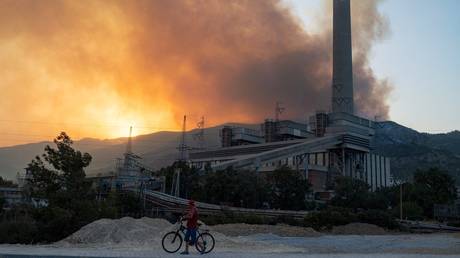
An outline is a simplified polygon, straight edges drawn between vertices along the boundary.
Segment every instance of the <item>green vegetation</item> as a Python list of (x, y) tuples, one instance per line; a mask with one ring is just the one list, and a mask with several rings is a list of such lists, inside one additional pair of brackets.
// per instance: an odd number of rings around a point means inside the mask
[[(305, 197), (310, 191), (309, 185), (299, 172), (283, 166), (272, 173), (266, 173), (262, 174), (254, 171), (236, 170), (229, 168), (225, 170), (214, 172), (209, 171), (203, 172), (187, 167), (183, 167), (181, 174), (180, 196), (210, 203), (249, 208), (271, 208), (293, 210), (298, 210), (305, 209), (307, 205)], [(167, 187), (171, 185), (173, 175), (175, 168), (184, 166), (180, 164), (176, 164), (160, 171), (166, 178)], [(171, 190), (167, 188), (167, 193)]]
[(355, 211), (351, 209), (335, 207), (327, 207), (329, 208), (316, 212), (312, 213), (305, 217), (304, 222), (304, 226), (311, 227), (317, 230), (330, 230), (334, 226), (344, 225), (355, 222), (368, 223), (377, 225), (382, 227), (391, 229), (396, 227), (396, 223), (394, 219), (389, 212), (381, 210), (365, 210)]
[(32, 176), (29, 180), (26, 194), (28, 198), (36, 198), (47, 200), (48, 205), (44, 207), (18, 206), (1, 214), (0, 221), (0, 243), (36, 243), (57, 241), (69, 235), (89, 223), (100, 218), (115, 218), (123, 214), (137, 214), (142, 210), (137, 196), (117, 193), (110, 193), (106, 199), (101, 201), (96, 200), (96, 195), (85, 175), (84, 169), (91, 163), (91, 155), (73, 149), (71, 138), (63, 132), (54, 141), (56, 149), (46, 145), (44, 155), (35, 157), (27, 167)]
[[(354, 179), (347, 177), (337, 177), (335, 183), (334, 188), (335, 192), (335, 196), (326, 208), (318, 212), (313, 213), (305, 218), (305, 225), (313, 227), (317, 229), (329, 229), (333, 226), (347, 224), (353, 222), (364, 222), (373, 224), (388, 228), (395, 228), (395, 219), (400, 217), (400, 186), (397, 186), (379, 189), (372, 193), (368, 184), (360, 180)], [(455, 182), (453, 178), (443, 171), (433, 168), (426, 170), (419, 170), (414, 173), (414, 183), (404, 183), (402, 187), (403, 191), (403, 219), (420, 220), (433, 218), (433, 208), (434, 204), (450, 204), (455, 200), (456, 196)]]
[[(171, 186), (174, 172), (178, 167), (182, 169), (181, 175), (180, 194), (183, 197), (216, 204), (250, 208), (269, 208), (291, 210), (316, 210), (300, 221), (286, 217), (269, 218), (258, 216), (237, 216), (231, 213), (220, 216), (203, 217), (204, 221), (209, 224), (228, 223), (270, 224), (283, 223), (292, 225), (312, 227), (319, 230), (327, 230), (337, 225), (342, 225), (354, 222), (365, 222), (388, 228), (396, 227), (395, 218), (399, 218), (400, 202), (400, 186), (385, 188), (372, 192), (366, 182), (346, 177), (337, 177), (334, 184), (335, 196), (329, 204), (319, 204), (305, 198), (310, 194), (310, 186), (301, 173), (286, 167), (282, 167), (270, 173), (260, 173), (253, 171), (238, 171), (231, 168), (217, 172), (201, 171), (188, 167), (182, 163), (178, 163), (163, 169), (158, 172), (165, 176), (167, 186)], [(92, 221), (102, 218), (117, 218), (123, 215), (134, 215), (141, 214), (143, 208), (138, 195), (111, 192), (102, 199), (96, 198), (96, 194), (85, 174), (85, 168), (90, 164), (92, 157), (87, 153), (82, 153), (72, 147), (73, 143), (68, 135), (62, 133), (54, 140), (55, 148), (46, 145), (44, 153), (32, 160), (28, 167), (31, 174), (26, 193), (28, 198), (47, 200), (48, 205), (41, 207), (22, 205), (9, 210), (0, 209), (0, 243), (33, 243), (52, 242), (62, 239)], [(403, 218), (414, 219), (432, 218), (434, 204), (449, 204), (455, 200), (456, 189), (454, 179), (444, 172), (437, 169), (431, 169), (416, 172), (412, 183), (403, 184)], [(0, 178), (0, 185), (13, 186), (11, 182)], [(0, 208), (5, 201), (0, 198)]]
[(419, 170), (415, 173), (414, 177), (413, 192), (411, 197), (423, 210), (424, 215), (427, 217), (433, 217), (433, 208), (434, 204), (451, 204), (456, 198), (456, 194), (457, 190), (455, 186), (455, 180), (449, 175), (444, 171), (434, 168), (423, 171)]

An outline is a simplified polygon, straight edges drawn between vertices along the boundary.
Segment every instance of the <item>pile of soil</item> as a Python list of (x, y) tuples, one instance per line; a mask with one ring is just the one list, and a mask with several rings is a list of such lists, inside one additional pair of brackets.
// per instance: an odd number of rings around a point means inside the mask
[(129, 217), (124, 217), (124, 218), (112, 220), (113, 219), (101, 219), (93, 222), (83, 227), (78, 231), (66, 238), (60, 241), (61, 244), (96, 244), (111, 245), (115, 244), (138, 245), (150, 244), (153, 242), (158, 242), (166, 231), (168, 231), (172, 228), (172, 224), (163, 219), (155, 219), (144, 217), (140, 219), (136, 219)]
[[(83, 247), (116, 249), (125, 248), (140, 250), (161, 250), (161, 240), (164, 234), (175, 229), (175, 226), (163, 219), (158, 219), (146, 218), (136, 219), (129, 217), (125, 217), (120, 219), (101, 219), (87, 225), (68, 237), (54, 244), (54, 246), (59, 248), (68, 247)], [(248, 242), (247, 239), (229, 237), (212, 229), (210, 232), (215, 238), (217, 248), (222, 251), (243, 250), (250, 252), (254, 250), (265, 250), (269, 252), (279, 252), (288, 250), (292, 251), (293, 247), (289, 247), (279, 244), (271, 244), (258, 241)], [(252, 234), (263, 232), (271, 233), (271, 230), (256, 230)], [(210, 228), (203, 224), (200, 229), (203, 230)], [(247, 227), (251, 225), (245, 225), (240, 227)]]
[(386, 231), (382, 228), (378, 226), (372, 224), (362, 223), (351, 223), (346, 225), (333, 227), (332, 232), (333, 234), (342, 235), (381, 235), (386, 234)]
[(228, 236), (245, 236), (257, 234), (273, 234), (284, 237), (313, 237), (321, 235), (320, 233), (311, 228), (290, 226), (285, 224), (271, 225), (253, 225), (241, 223), (235, 224), (227, 224), (217, 225), (210, 227), (211, 230), (216, 231)]

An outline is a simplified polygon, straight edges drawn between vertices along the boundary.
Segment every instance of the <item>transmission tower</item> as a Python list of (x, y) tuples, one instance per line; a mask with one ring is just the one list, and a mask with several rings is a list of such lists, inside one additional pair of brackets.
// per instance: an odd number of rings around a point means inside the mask
[(183, 120), (182, 131), (180, 143), (178, 147), (179, 152), (179, 156), (178, 161), (183, 162), (185, 162), (187, 159), (187, 155), (188, 147), (186, 143), (186, 115), (184, 115)]
[(276, 102), (275, 111), (275, 133), (277, 138), (279, 137), (278, 135), (280, 131), (280, 121), (279, 123), (280, 116), (285, 110), (285, 108), (281, 106), (283, 104), (280, 102)]
[(205, 149), (205, 141), (204, 132), (205, 124), (205, 120), (204, 116), (202, 116), (200, 121), (197, 124), (197, 126), (198, 132), (193, 135), (195, 141), (196, 139), (198, 149)]
[(284, 109), (286, 108), (282, 107), (282, 103), (280, 102), (276, 102), (275, 111), (275, 121), (278, 122), (281, 114), (286, 110)]
[(179, 167), (176, 168), (174, 172), (171, 190), (171, 195), (178, 196), (179, 198), (180, 192), (180, 176), (182, 168), (186, 163), (188, 158), (187, 151), (188, 153), (189, 148), (186, 143), (186, 115), (184, 115), (183, 121), (181, 138), (179, 146), (176, 148), (179, 150), (178, 163)]

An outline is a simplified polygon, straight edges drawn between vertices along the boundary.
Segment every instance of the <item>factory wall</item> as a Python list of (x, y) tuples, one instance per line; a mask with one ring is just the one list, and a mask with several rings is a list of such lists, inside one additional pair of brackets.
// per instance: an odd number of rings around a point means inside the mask
[(390, 158), (374, 154), (368, 153), (365, 159), (365, 168), (364, 180), (371, 186), (372, 192), (381, 187), (386, 187), (391, 186), (390, 177)]

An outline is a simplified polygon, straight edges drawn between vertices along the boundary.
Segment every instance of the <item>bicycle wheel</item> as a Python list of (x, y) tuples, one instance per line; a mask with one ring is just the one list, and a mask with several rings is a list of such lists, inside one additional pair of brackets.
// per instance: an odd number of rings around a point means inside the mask
[(215, 245), (215, 241), (213, 236), (209, 233), (205, 232), (206, 233), (201, 233), (197, 238), (195, 245), (197, 251), (201, 253), (208, 253), (212, 251)]
[(169, 253), (174, 253), (178, 251), (181, 247), (183, 242), (182, 236), (178, 233), (174, 231), (173, 231), (164, 235), (162, 239), (162, 246), (165, 251)]

